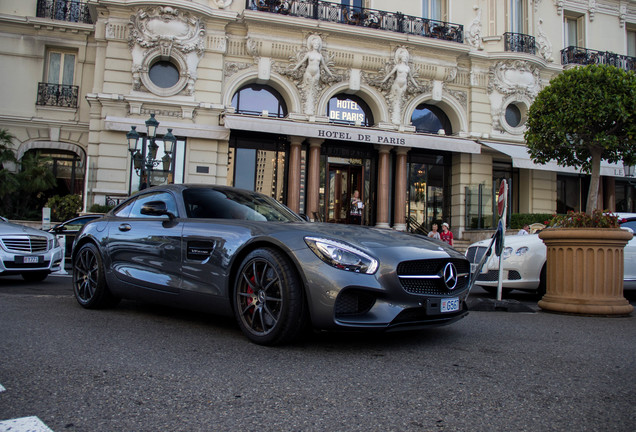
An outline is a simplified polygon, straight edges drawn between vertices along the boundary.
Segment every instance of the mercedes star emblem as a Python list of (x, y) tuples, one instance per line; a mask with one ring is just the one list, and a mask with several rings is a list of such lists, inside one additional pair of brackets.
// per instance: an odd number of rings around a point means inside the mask
[(456, 268), (453, 263), (449, 262), (444, 268), (443, 272), (443, 276), (444, 282), (448, 290), (452, 290), (456, 288), (458, 277)]

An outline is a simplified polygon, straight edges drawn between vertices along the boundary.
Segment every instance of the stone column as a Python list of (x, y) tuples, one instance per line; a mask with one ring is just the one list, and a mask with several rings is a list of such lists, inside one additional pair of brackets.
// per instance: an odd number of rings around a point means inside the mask
[(377, 214), (376, 227), (381, 228), (390, 228), (389, 221), (389, 194), (390, 180), (389, 169), (390, 153), (391, 147), (385, 146), (376, 146), (379, 153), (378, 168), (377, 201)]
[(309, 148), (308, 166), (306, 195), (307, 197), (307, 214), (312, 221), (316, 221), (319, 210), (319, 199), (320, 177), (320, 155), (321, 145), (324, 141), (323, 139), (313, 138), (308, 139), (310, 147)]
[(291, 136), (290, 139), (289, 174), (288, 180), (287, 205), (292, 211), (299, 213), (300, 211), (300, 190), (301, 168), (301, 145), (305, 138), (297, 136)]
[(396, 164), (395, 186), (394, 195), (395, 193), (394, 224), (393, 229), (400, 231), (406, 231), (406, 208), (407, 186), (407, 154), (410, 148), (401, 147), (396, 150), (397, 157)]

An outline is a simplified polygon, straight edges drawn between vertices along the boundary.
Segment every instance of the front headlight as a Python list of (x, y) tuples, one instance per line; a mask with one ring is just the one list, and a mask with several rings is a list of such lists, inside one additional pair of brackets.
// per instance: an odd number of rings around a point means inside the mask
[(504, 260), (508, 258), (512, 255), (513, 249), (510, 247), (505, 247), (502, 252), (502, 257)]
[(305, 242), (316, 255), (324, 262), (338, 269), (360, 273), (374, 274), (378, 267), (378, 261), (364, 252), (352, 246), (337, 241), (313, 237), (305, 237)]
[(521, 256), (525, 254), (529, 251), (529, 248), (527, 246), (523, 246), (516, 250), (515, 254), (518, 256)]

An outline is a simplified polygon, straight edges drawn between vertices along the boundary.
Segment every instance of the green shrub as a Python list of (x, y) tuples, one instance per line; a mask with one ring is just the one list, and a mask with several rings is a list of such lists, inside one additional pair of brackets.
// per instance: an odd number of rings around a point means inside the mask
[(81, 209), (82, 201), (81, 196), (69, 194), (71, 195), (61, 196), (57, 195), (50, 197), (45, 206), (51, 208), (51, 220), (61, 222), (76, 217)]
[(545, 221), (552, 218), (553, 214), (549, 213), (545, 214), (544, 213), (528, 214), (518, 214), (514, 213), (511, 215), (511, 219), (509, 223), (509, 229), (521, 229), (526, 224), (530, 225), (534, 223), (538, 223), (545, 224)]
[(96, 203), (89, 207), (89, 212), (94, 213), (105, 213), (114, 207), (111, 205), (98, 204)]

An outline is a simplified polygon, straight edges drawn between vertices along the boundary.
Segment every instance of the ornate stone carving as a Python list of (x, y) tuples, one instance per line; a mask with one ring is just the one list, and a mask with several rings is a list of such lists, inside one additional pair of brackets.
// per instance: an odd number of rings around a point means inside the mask
[(500, 93), (507, 95), (516, 94), (526, 95), (533, 98), (537, 95), (540, 90), (540, 75), (539, 71), (536, 67), (532, 67), (528, 62), (517, 60), (515, 61), (507, 61), (501, 62), (490, 68), (490, 80), (488, 86), (488, 92), (491, 93), (496, 90)]
[(552, 45), (542, 28), (543, 20), (540, 18), (538, 22), (537, 29), (537, 33), (536, 42), (538, 49), (539, 55), (549, 62), (553, 62), (554, 60), (552, 57)]
[(466, 42), (472, 47), (479, 50), (483, 50), (484, 48), (482, 40), (482, 32), (481, 13), (481, 9), (476, 5), (472, 8), (476, 11), (476, 15), (469, 26), (466, 36)]
[(445, 88), (447, 94), (457, 100), (464, 109), (467, 109), (467, 101), (468, 99), (467, 92), (448, 88)]
[(289, 77), (297, 83), (304, 101), (303, 113), (307, 115), (316, 115), (316, 103), (319, 94), (327, 83), (342, 81), (342, 76), (333, 73), (330, 68), (333, 68), (334, 63), (329, 53), (323, 48), (322, 39), (319, 34), (312, 34), (307, 37), (306, 46), (300, 49), (290, 60), (292, 64), (287, 69), (275, 68), (278, 72)]
[[(132, 53), (133, 63), (131, 68), (133, 89), (140, 90), (142, 84), (149, 90), (159, 95), (166, 96), (174, 95), (185, 89), (185, 94), (192, 95), (197, 77), (197, 67), (204, 52), (206, 31), (205, 26), (198, 17), (191, 14), (169, 6), (157, 6), (139, 10), (136, 15), (132, 16), (128, 25), (130, 30), (128, 42)], [(163, 89), (154, 85), (148, 77), (148, 71), (153, 62), (158, 58), (172, 61), (179, 70), (180, 78), (176, 85), (168, 89)]]
[(224, 9), (230, 6), (231, 5), (233, 0), (212, 0), (212, 2), (216, 7), (220, 9)]
[(596, 0), (589, 0), (588, 6), (588, 10), (589, 18), (590, 22), (593, 22), (595, 17), (596, 9)]
[(564, 1), (562, 0), (554, 0), (554, 3), (557, 9), (557, 13), (558, 15), (562, 15), (564, 7)]
[(224, 73), (224, 77), (227, 78), (240, 71), (248, 68), (252, 66), (253, 66), (253, 64), (238, 62), (226, 62), (225, 64)]

